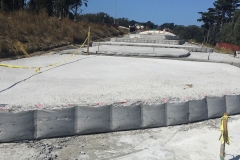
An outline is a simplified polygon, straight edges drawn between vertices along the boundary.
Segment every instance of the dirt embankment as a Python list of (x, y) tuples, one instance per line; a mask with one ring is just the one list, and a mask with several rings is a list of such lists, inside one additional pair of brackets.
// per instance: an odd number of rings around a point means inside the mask
[(103, 38), (117, 36), (125, 33), (123, 30), (119, 30), (113, 27), (90, 23), (82, 22), (75, 22), (68, 19), (64, 19), (60, 20), (56, 17), (47, 17), (44, 13), (37, 15), (31, 14), (27, 12), (23, 11), (19, 11), (10, 14), (6, 14), (0, 13), (0, 58), (4, 58), (27, 54), (29, 54), (38, 51), (45, 51), (54, 48), (71, 44), (80, 44), (84, 41), (87, 36), (89, 25), (91, 28), (91, 40), (94, 41)]

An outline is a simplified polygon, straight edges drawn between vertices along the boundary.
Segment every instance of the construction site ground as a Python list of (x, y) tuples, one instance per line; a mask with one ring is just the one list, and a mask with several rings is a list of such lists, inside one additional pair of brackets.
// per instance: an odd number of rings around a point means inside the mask
[[(95, 55), (82, 55), (78, 54), (69, 60), (59, 65), (46, 68), (41, 68), (40, 72), (36, 74), (34, 69), (28, 69), (0, 68), (0, 98), (1, 102), (0, 107), (1, 111), (19, 112), (20, 111), (42, 109), (53, 109), (67, 107), (71, 106), (75, 104), (81, 105), (92, 106), (111, 104), (124, 101), (126, 105), (141, 101), (145, 101), (151, 103), (161, 102), (163, 98), (169, 101), (185, 101), (193, 99), (201, 99), (206, 96), (220, 96), (228, 94), (240, 94), (240, 75), (239, 68), (229, 64), (219, 63), (189, 61), (185, 57), (185, 61), (153, 58), (119, 57)], [(11, 159), (58, 159), (89, 160), (93, 159), (140, 160), (176, 160), (180, 159), (189, 160), (212, 160), (219, 159), (220, 147), (220, 143), (219, 139), (220, 133), (220, 119), (214, 119), (197, 123), (175, 126), (141, 130), (99, 134), (59, 138), (41, 140), (37, 141), (26, 141), (15, 143), (4, 143), (0, 144), (0, 160)], [(65, 50), (63, 51), (53, 52), (40, 56), (15, 60), (5, 60), (0, 63), (22, 66), (43, 66), (58, 62), (68, 57), (72, 50)], [(229, 127), (230, 145), (226, 147), (226, 160), (240, 160), (240, 115), (230, 117)], [(235, 58), (231, 55), (224, 55), (213, 52), (212, 57), (226, 61), (239, 63), (240, 60)], [(204, 59), (208, 57), (209, 53), (192, 53), (193, 59)]]
[[(28, 141), (17, 143), (8, 143), (0, 144), (0, 160), (7, 160), (9, 159), (14, 160), (25, 159), (50, 160), (54, 159), (63, 160), (184, 160), (214, 160), (219, 159), (220, 147), (220, 143), (219, 139), (220, 135), (220, 119), (213, 119), (207, 121), (184, 125), (166, 127), (150, 129), (130, 131), (118, 132), (92, 135), (88, 135), (49, 139), (34, 141)], [(240, 116), (232, 116), (229, 121), (230, 121), (228, 126), (230, 138), (230, 145), (226, 145), (226, 156), (225, 160), (240, 160)]]

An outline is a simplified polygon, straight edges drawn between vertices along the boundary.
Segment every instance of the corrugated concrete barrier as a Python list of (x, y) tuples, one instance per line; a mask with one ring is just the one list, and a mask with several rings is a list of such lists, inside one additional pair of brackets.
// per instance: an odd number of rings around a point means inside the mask
[(228, 95), (221, 97), (207, 97), (201, 100), (192, 100), (187, 102), (181, 103), (149, 104), (144, 103), (138, 104), (134, 104), (130, 106), (117, 106), (113, 105), (94, 107), (88, 107), (76, 106), (72, 108), (65, 108), (57, 110), (39, 110), (15, 113), (4, 112), (0, 112), (0, 142), (8, 142), (26, 140), (42, 139), (47, 138), (59, 137), (76, 135), (100, 133), (138, 129), (184, 124), (220, 117), (226, 112), (230, 115), (240, 113), (240, 95)]

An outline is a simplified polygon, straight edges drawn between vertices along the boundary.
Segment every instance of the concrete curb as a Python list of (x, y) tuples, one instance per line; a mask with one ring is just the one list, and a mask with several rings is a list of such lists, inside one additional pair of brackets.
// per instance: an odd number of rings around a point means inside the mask
[[(91, 55), (108, 56), (126, 57), (141, 58), (155, 58), (164, 59), (173, 60), (190, 61), (201, 62), (218, 63), (223, 63), (235, 66), (236, 67), (240, 68), (240, 63), (233, 62), (229, 62), (220, 60), (212, 60), (192, 58), (189, 58), (190, 52), (184, 56), (162, 56), (147, 54), (125, 54), (109, 53), (98, 52), (100, 53), (94, 53), (90, 52), (89, 54)], [(86, 53), (81, 54), (84, 55), (86, 55)]]
[(202, 52), (207, 53), (205, 52), (211, 53), (213, 52), (213, 48), (196, 47), (194, 46), (177, 45), (176, 44), (174, 45), (164, 44), (148, 43), (145, 42), (141, 43), (136, 43), (120, 42), (93, 42), (92, 46), (110, 45), (115, 46), (131, 46), (142, 47), (146, 47), (163, 48), (172, 48), (185, 49), (189, 51), (190, 52)]
[[(164, 54), (148, 53), (139, 53), (141, 54), (135, 53), (127, 53), (123, 52), (119, 53), (113, 52), (97, 51), (96, 52), (95, 54), (99, 55), (100, 53), (100, 55), (115, 56), (121, 56), (128, 57), (126, 56), (130, 57), (128, 56), (135, 57), (149, 57), (154, 58), (152, 57), (167, 58), (178, 58), (189, 57), (191, 55), (190, 52), (184, 53), (186, 54), (176, 55)], [(90, 53), (93, 54), (95, 53)]]
[(86, 107), (76, 106), (72, 108), (53, 110), (38, 110), (16, 113), (0, 112), (0, 142), (7, 142), (38, 139), (59, 137), (77, 135), (90, 134), (108, 132), (120, 131), (147, 128), (169, 126), (183, 124), (215, 118), (221, 117), (225, 112), (231, 115), (240, 113), (240, 95), (227, 95), (222, 97), (207, 97), (201, 100), (194, 100), (181, 103), (149, 104), (142, 103), (129, 106), (114, 106), (114, 105), (95, 107)]
[(111, 38), (111, 42), (123, 42), (138, 43), (150, 43), (163, 44), (167, 44), (180, 45), (184, 44), (184, 41), (180, 40), (173, 40), (159, 39), (161, 38), (157, 39), (159, 38), (152, 39), (148, 38), (150, 39), (140, 38)]

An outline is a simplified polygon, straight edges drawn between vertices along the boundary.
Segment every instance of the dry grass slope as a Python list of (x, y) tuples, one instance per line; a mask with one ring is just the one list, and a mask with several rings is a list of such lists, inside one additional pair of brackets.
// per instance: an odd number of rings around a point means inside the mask
[(31, 14), (27, 12), (23, 11), (19, 11), (14, 13), (6, 14), (0, 13), (0, 58), (4, 58), (13, 56), (26, 54), (25, 51), (29, 54), (38, 51), (48, 50), (54, 48), (70, 44), (80, 44), (84, 41), (87, 36), (88, 26), (91, 26), (91, 39), (94, 40), (101, 38), (116, 36), (124, 33), (112, 27), (107, 27), (96, 24), (83, 22), (73, 22), (72, 20), (66, 19), (59, 20), (58, 18), (54, 17), (48, 17), (45, 13), (41, 13), (37, 15)]

